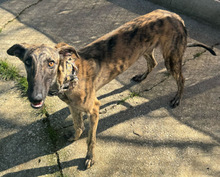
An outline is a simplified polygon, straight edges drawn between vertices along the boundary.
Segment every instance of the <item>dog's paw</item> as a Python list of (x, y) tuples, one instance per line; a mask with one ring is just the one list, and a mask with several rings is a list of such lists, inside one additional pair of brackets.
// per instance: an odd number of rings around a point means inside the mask
[(139, 75), (134, 76), (131, 80), (135, 82), (139, 82), (143, 81), (146, 77), (145, 78), (143, 74), (141, 74)]
[(85, 128), (83, 127), (84, 128), (79, 128), (76, 130), (75, 131), (74, 136), (69, 137), (68, 140), (70, 142), (72, 142), (78, 140), (82, 134)]
[(173, 108), (177, 108), (175, 107), (179, 106), (180, 102), (180, 98), (176, 97), (170, 101), (170, 107)]
[(71, 136), (73, 137), (69, 137), (67, 140), (70, 142), (73, 142), (78, 140), (80, 137), (80, 136), (75, 137), (77, 136)]
[(89, 169), (92, 165), (94, 165), (95, 162), (93, 158), (92, 157), (88, 157), (87, 155), (85, 162), (85, 169)]

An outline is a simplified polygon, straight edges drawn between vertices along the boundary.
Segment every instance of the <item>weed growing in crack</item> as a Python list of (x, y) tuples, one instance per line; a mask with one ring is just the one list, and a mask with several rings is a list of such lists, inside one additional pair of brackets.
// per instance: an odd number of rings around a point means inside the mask
[(131, 98), (133, 98), (141, 95), (138, 94), (140, 93), (135, 92), (132, 92), (129, 94), (130, 95), (126, 97), (119, 101), (118, 101), (117, 105), (122, 104), (127, 100)]
[(47, 127), (47, 131), (50, 138), (53, 144), (55, 144), (56, 143), (58, 139), (58, 135), (55, 129), (50, 125)]
[(40, 108), (36, 114), (38, 116), (44, 117), (45, 115), (46, 119), (49, 118), (49, 114), (47, 110), (46, 104), (44, 103), (43, 107), (41, 109)]
[(135, 92), (131, 92), (133, 93), (130, 93), (130, 98), (137, 97), (135, 96), (140, 96), (139, 93)]
[(49, 116), (50, 116), (48, 110), (47, 112), (47, 108), (45, 104), (44, 104), (42, 108), (39, 110), (38, 115), (43, 116), (41, 117), (46, 116), (46, 119), (45, 117), (44, 121), (47, 125), (47, 131), (50, 138), (55, 148), (56, 144), (56, 143), (58, 139), (58, 135), (56, 130), (52, 127), (50, 123)]
[(199, 57), (204, 53), (207, 51), (201, 51), (203, 52), (199, 52), (193, 55), (194, 60), (195, 59)]

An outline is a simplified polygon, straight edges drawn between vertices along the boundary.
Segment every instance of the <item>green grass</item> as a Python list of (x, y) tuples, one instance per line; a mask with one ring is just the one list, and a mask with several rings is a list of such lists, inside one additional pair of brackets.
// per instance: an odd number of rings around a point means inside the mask
[(47, 110), (46, 104), (44, 103), (43, 107), (40, 109), (39, 110), (36, 114), (38, 116), (42, 116), (40, 117), (46, 116), (46, 118), (49, 118), (49, 112)]
[(194, 59), (199, 57), (204, 53), (207, 51), (205, 50), (201, 52), (199, 52), (193, 55), (193, 57)]
[(8, 81), (12, 80), (10, 81), (14, 81), (16, 82), (16, 86), (21, 92), (22, 96), (25, 96), (27, 91), (28, 86), (27, 79), (19, 74), (19, 70), (14, 66), (10, 64), (5, 60), (0, 60), (0, 79), (3, 80)]
[(197, 53), (192, 56), (195, 58), (196, 58), (202, 55), (202, 53)]
[(55, 129), (49, 125), (47, 128), (47, 131), (52, 142), (55, 143), (56, 143), (58, 139), (58, 135)]
[(18, 73), (18, 69), (15, 67), (9, 64), (5, 61), (0, 61), (0, 77), (2, 80), (6, 80), (6, 81), (10, 80), (14, 80), (18, 79), (19, 75)]
[(22, 96), (26, 96), (28, 87), (28, 83), (26, 78), (24, 77), (19, 77), (18, 81), (17, 79), (17, 85), (16, 83), (17, 88), (21, 91)]
[(132, 92), (128, 95), (128, 96), (124, 98), (119, 101), (118, 101), (117, 105), (122, 104), (127, 100), (131, 98), (133, 98), (141, 95), (138, 94), (140, 93)]

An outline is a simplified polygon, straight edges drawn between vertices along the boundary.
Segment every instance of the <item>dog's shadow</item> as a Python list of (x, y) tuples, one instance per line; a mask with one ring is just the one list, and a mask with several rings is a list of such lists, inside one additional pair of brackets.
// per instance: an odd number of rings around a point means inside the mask
[[(0, 156), (0, 172), (4, 171), (32, 160), (36, 161), (36, 163), (43, 163), (43, 156), (53, 154), (59, 150), (71, 144), (64, 135), (68, 132), (67, 128), (73, 129), (73, 125), (68, 108), (66, 107), (54, 113), (49, 116), (49, 124), (47, 118), (43, 118), (26, 126), (21, 127), (17, 126), (20, 130), (16, 133), (8, 136), (0, 140), (0, 145), (1, 149)], [(184, 113), (182, 110), (186, 109), (187, 105), (182, 104), (181, 108), (174, 110), (170, 109), (168, 105), (168, 100), (170, 100), (174, 94), (173, 92), (166, 95), (160, 94), (164, 96), (160, 96), (153, 100), (123, 111), (108, 116), (104, 118), (100, 119), (97, 131), (97, 136), (99, 139), (99, 134), (108, 129), (116, 125), (139, 116), (147, 115), (151, 111), (165, 107), (176, 120), (190, 127), (211, 137), (218, 142), (220, 142), (219, 137), (212, 131), (208, 131), (202, 128), (200, 120), (195, 119), (197, 113), (191, 113), (191, 119), (184, 120)], [(197, 95), (219, 86), (219, 75), (185, 88), (184, 100), (189, 99)], [(54, 173), (60, 170), (56, 164), (51, 166), (46, 166), (38, 168), (31, 168), (29, 169), (7, 174), (4, 176), (27, 176), (27, 174), (33, 174), (37, 176)], [(75, 166), (80, 170), (84, 170), (84, 158), (79, 158), (68, 161), (60, 162), (61, 167), (64, 168)], [(88, 130), (88, 125), (86, 125), (87, 130), (83, 134), (81, 138), (86, 138)], [(51, 138), (51, 134), (55, 133), (55, 138), (56, 142), (55, 145)], [(210, 116), (210, 122), (217, 121), (214, 117)], [(124, 90), (123, 87), (116, 91)], [(51, 128), (56, 132), (50, 132)], [(0, 122), (5, 120), (0, 118)], [(0, 115), (0, 117), (4, 117), (4, 115)], [(164, 146), (162, 142), (160, 146)], [(210, 149), (210, 145), (206, 148)], [(169, 146), (174, 146), (174, 143)]]
[[(69, 142), (68, 138), (74, 134), (72, 118), (68, 106), (62, 109), (49, 115), (49, 118), (44, 117), (26, 126), (22, 126), (16, 125), (12, 122), (7, 122), (7, 125), (11, 124), (11, 127), (16, 127), (20, 130), (16, 133), (12, 134), (0, 140), (0, 145), (1, 149), (0, 156), (0, 172), (3, 172), (14, 167), (25, 163), (31, 160), (36, 159), (36, 163), (43, 163), (44, 159), (42, 156), (53, 154), (69, 145), (74, 142)], [(13, 173), (10, 173), (3, 175), (8, 177), (11, 176), (28, 176), (28, 174), (33, 175), (39, 176), (47, 174), (52, 174), (60, 170), (57, 165), (53, 165), (37, 168), (32, 168)], [(77, 166), (78, 170), (85, 171), (84, 164), (84, 158), (80, 158), (60, 163), (63, 168), (67, 168), (73, 166)], [(86, 129), (82, 134), (81, 138), (87, 137), (89, 125), (88, 122), (84, 124)], [(3, 125), (6, 124), (4, 116), (0, 114), (0, 123), (4, 129)], [(129, 87), (126, 86), (115, 91), (120, 92)], [(86, 118), (88, 116), (83, 116)], [(114, 92), (110, 94), (114, 94)]]
[[(41, 166), (41, 163), (47, 163), (47, 159), (52, 157), (43, 157), (49, 155), (55, 155), (57, 151), (67, 146), (73, 142), (67, 141), (67, 137), (62, 134), (66, 131), (64, 126), (70, 124), (69, 126), (72, 126), (72, 121), (66, 120), (70, 114), (68, 107), (66, 107), (52, 114), (47, 118), (45, 117), (30, 124), (26, 126), (19, 127), (20, 130), (16, 133), (8, 136), (0, 140), (0, 146), (1, 150), (0, 155), (0, 173), (12, 168), (30, 161), (35, 160), (30, 164), (38, 164), (35, 166)], [(32, 168), (16, 172), (10, 173), (3, 175), (9, 177), (20, 176), (41, 176), (47, 174), (52, 174), (56, 172), (60, 171), (58, 164), (36, 168)], [(84, 170), (84, 158), (80, 158), (60, 163), (60, 165), (64, 168), (75, 166), (80, 170)], [(3, 122), (5, 120), (0, 118), (0, 122)], [(0, 117), (4, 118), (4, 115), (0, 115)], [(59, 160), (59, 156), (56, 157), (58, 161)], [(11, 124), (8, 121), (7, 124)], [(63, 128), (57, 128), (61, 126)], [(15, 126), (12, 122), (13, 126)]]

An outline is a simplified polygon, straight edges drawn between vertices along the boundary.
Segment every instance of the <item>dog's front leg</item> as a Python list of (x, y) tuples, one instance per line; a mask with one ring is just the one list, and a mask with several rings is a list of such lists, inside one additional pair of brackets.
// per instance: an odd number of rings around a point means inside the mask
[(83, 119), (82, 112), (76, 109), (75, 109), (71, 106), (69, 106), (70, 111), (73, 118), (74, 127), (75, 133), (74, 132), (74, 137), (69, 138), (68, 141), (74, 141), (79, 139), (85, 128), (84, 129), (84, 124)]
[(99, 102), (96, 97), (92, 108), (90, 111), (90, 127), (88, 135), (88, 139), (87, 141), (88, 147), (86, 159), (85, 164), (85, 168), (87, 169), (91, 167), (94, 163), (94, 149), (96, 141), (96, 134), (99, 118), (99, 114), (100, 102)]

